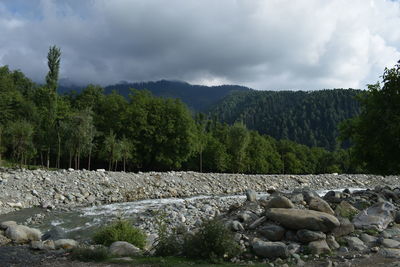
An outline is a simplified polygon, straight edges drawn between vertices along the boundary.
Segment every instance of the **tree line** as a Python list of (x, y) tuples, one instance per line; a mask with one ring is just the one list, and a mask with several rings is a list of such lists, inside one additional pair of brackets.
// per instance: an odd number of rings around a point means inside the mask
[(248, 130), (244, 124), (239, 122), (230, 125), (220, 122), (214, 117), (200, 113), (193, 114), (180, 100), (153, 96), (149, 91), (132, 89), (128, 98), (117, 93), (105, 94), (103, 87), (90, 85), (80, 92), (61, 95), (57, 94), (57, 86), (61, 52), (57, 47), (51, 47), (48, 54), (49, 71), (44, 85), (35, 84), (20, 71), (16, 70), (12, 71), (6, 66), (0, 67), (0, 159), (24, 165), (29, 164), (58, 168), (92, 169), (99, 168), (128, 171), (145, 171), (188, 170), (210, 172), (259, 173), (288, 173), (295, 174), (341, 172), (361, 172), (360, 164), (354, 164), (348, 150), (338, 149), (332, 152), (319, 147), (312, 148), (284, 139), (278, 140), (253, 130)]
[(318, 146), (333, 151), (338, 148), (349, 148), (349, 142), (338, 143), (338, 139), (339, 135), (338, 124), (345, 120), (357, 116), (360, 112), (360, 105), (355, 96), (363, 92), (361, 90), (347, 89), (334, 89), (330, 90), (310, 91), (311, 92), (302, 91), (255, 91), (253, 90), (234, 92), (214, 106), (210, 111), (213, 116), (217, 117), (219, 121), (231, 124), (238, 122), (242, 122), (250, 129), (255, 130), (263, 134), (267, 134), (277, 139), (288, 139), (311, 147)]

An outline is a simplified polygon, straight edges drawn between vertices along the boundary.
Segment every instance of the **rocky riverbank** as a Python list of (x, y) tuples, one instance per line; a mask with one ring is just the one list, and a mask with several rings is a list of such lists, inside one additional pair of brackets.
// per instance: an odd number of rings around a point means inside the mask
[(38, 170), (18, 170), (1, 168), (0, 173), (0, 214), (23, 208), (38, 206), (46, 208), (85, 206), (97, 205), (107, 203), (124, 202), (145, 199), (176, 197), (186, 197), (200, 195), (212, 195), (243, 194), (246, 189), (250, 188), (258, 192), (265, 192), (271, 189), (290, 190), (307, 187), (311, 189), (330, 189), (351, 187), (372, 188), (378, 185), (387, 185), (395, 186), (400, 184), (400, 176), (350, 175), (324, 174), (320, 175), (251, 175), (184, 172), (160, 172), (138, 173), (110, 172), (102, 170), (93, 171), (67, 170), (52, 171)]

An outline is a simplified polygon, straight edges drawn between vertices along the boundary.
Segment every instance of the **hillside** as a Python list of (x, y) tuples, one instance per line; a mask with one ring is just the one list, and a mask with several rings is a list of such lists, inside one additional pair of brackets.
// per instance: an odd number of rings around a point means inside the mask
[(311, 91), (309, 92), (301, 91), (254, 91), (234, 92), (225, 98), (212, 108), (210, 112), (211, 116), (216, 117), (221, 121), (230, 124), (241, 121), (250, 129), (256, 130), (263, 134), (267, 134), (277, 139), (287, 139), (310, 146), (319, 146), (332, 150), (337, 146), (338, 125), (341, 121), (353, 117), (359, 113), (359, 105), (354, 96), (363, 91), (351, 89), (336, 89), (332, 90)]

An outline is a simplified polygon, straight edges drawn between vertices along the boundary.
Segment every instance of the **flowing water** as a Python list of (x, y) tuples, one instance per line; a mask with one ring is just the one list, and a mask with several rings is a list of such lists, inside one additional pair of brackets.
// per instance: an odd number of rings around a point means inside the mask
[[(33, 223), (28, 225), (41, 230), (44, 234), (48, 230), (56, 228), (64, 233), (67, 238), (71, 238), (79, 240), (85, 240), (89, 238), (98, 227), (118, 218), (124, 218), (134, 220), (148, 211), (162, 211), (166, 206), (173, 205), (181, 205), (189, 203), (194, 203), (198, 201), (213, 200), (228, 201), (233, 199), (243, 201), (246, 199), (246, 195), (230, 195), (228, 196), (199, 196), (187, 198), (177, 198), (155, 199), (144, 200), (131, 202), (117, 203), (98, 206), (86, 207), (78, 207), (68, 211), (60, 211), (56, 210), (47, 212), (40, 208), (32, 208), (24, 209), (2, 215), (0, 215), (0, 221), (14, 220), (18, 223), (23, 223), (29, 218), (34, 218), (39, 214), (45, 214), (44, 218), (40, 220), (40, 224)], [(317, 193), (321, 196), (332, 190), (318, 190)], [(269, 195), (266, 193), (259, 193), (258, 197), (264, 198)], [(361, 188), (348, 188), (352, 191), (365, 190)], [(337, 189), (336, 191), (341, 191), (344, 189)]]

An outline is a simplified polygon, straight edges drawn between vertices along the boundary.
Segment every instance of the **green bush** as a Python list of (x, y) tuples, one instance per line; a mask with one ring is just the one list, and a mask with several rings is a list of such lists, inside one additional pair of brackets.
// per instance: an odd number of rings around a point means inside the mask
[(82, 261), (103, 261), (109, 258), (109, 254), (107, 249), (103, 247), (97, 247), (93, 249), (89, 248), (74, 248), (71, 254), (72, 259)]
[(183, 248), (184, 255), (190, 258), (196, 258), (207, 259), (213, 261), (218, 261), (222, 259), (229, 259), (237, 255), (241, 252), (240, 247), (234, 239), (233, 234), (221, 221), (214, 219), (212, 220), (204, 221), (198, 231), (191, 235), (187, 234), (185, 240)]
[(187, 234), (187, 230), (181, 227), (174, 228), (169, 234), (167, 229), (167, 225), (164, 221), (158, 224), (158, 236), (157, 243), (155, 246), (155, 256), (177, 256), (182, 255), (183, 251), (185, 238)]
[(131, 225), (131, 223), (125, 220), (119, 220), (109, 225), (104, 227), (94, 234), (93, 239), (94, 243), (101, 244), (107, 246), (111, 245), (114, 241), (125, 241), (130, 243), (134, 245), (139, 248), (143, 249), (146, 243), (146, 234), (139, 229)]

